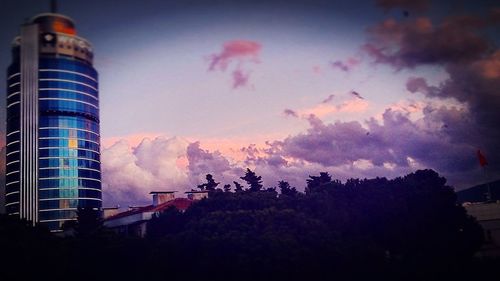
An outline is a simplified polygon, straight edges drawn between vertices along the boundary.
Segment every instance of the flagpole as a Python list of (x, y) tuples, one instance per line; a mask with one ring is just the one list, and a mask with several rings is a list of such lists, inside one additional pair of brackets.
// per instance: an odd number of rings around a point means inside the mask
[(492, 201), (492, 196), (491, 189), (489, 181), (489, 177), (490, 178), (486, 167), (488, 166), (488, 162), (485, 156), (481, 153), (480, 149), (477, 150), (477, 155), (479, 162), (480, 165), (483, 169), (485, 174), (486, 180), (486, 185), (487, 189), (486, 196), (486, 201), (487, 203)]

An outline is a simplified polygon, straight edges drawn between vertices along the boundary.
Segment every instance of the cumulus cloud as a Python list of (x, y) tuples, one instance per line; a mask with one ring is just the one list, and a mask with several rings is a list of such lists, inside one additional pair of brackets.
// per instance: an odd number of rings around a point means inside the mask
[(438, 96), (440, 92), (438, 88), (433, 86), (428, 85), (428, 84), (425, 78), (419, 77), (409, 77), (406, 83), (406, 89), (412, 93), (420, 92), (421, 93), (427, 96), (429, 96), (433, 97)]
[(375, 169), (383, 175), (395, 169), (411, 169), (416, 163), (420, 163), (423, 167), (431, 167), (445, 173), (458, 173), (475, 168), (475, 158), (466, 153), (475, 147), (467, 143), (450, 143), (450, 138), (461, 130), (461, 127), (453, 128), (443, 128), (443, 122), (451, 124), (458, 122), (466, 123), (466, 111), (455, 108), (440, 107), (442, 108), (425, 108), (424, 117), (416, 121), (412, 121), (406, 114), (389, 109), (384, 113), (381, 121), (372, 119), (363, 124), (357, 121), (345, 122), (338, 121), (331, 124), (326, 124), (314, 115), (309, 116), (310, 127), (307, 132), (289, 137), (274, 144), (280, 148), (278, 154), (285, 158), (299, 159), (318, 164), (324, 167), (333, 167), (338, 168), (344, 166), (350, 167), (357, 166), (358, 169), (367, 170)]
[(398, 69), (409, 67), (410, 68), (423, 64), (437, 64), (453, 62), (469, 62), (479, 58), (490, 49), (490, 41), (477, 33), (478, 29), (485, 26), (486, 22), (480, 18), (469, 16), (455, 17), (446, 18), (442, 23), (433, 24), (430, 18), (420, 17), (413, 20), (399, 22), (393, 19), (389, 19), (369, 29), (371, 39), (362, 49), (379, 63), (389, 64)]
[(193, 142), (187, 148), (188, 170), (190, 182), (195, 185), (200, 182), (204, 181), (205, 175), (208, 173), (212, 174), (217, 180), (224, 180), (227, 178), (232, 179), (231, 174), (233, 174), (233, 167), (229, 160), (218, 151), (212, 152), (205, 150), (200, 147), (200, 142)]
[(182, 157), (186, 157), (187, 142), (177, 138), (166, 138), (160, 137), (153, 140), (146, 138), (135, 148), (131, 147), (126, 141), (119, 141), (110, 147), (102, 151), (103, 196), (105, 201), (111, 204), (117, 202), (124, 202), (143, 201), (147, 200), (147, 194), (154, 189), (165, 190), (186, 190), (187, 172), (182, 169), (182, 165), (178, 165), (179, 161)]
[(232, 62), (235, 62), (235, 66), (232, 71), (233, 89), (245, 86), (249, 80), (249, 72), (244, 67), (249, 63), (259, 63), (259, 55), (262, 47), (260, 43), (254, 41), (244, 40), (234, 40), (224, 43), (221, 52), (211, 55), (208, 70), (213, 71), (217, 70), (221, 71), (225, 71)]
[[(500, 159), (500, 147), (497, 142), (500, 137), (500, 127), (498, 126), (500, 101), (498, 90), (500, 86), (500, 52), (492, 39), (487, 37), (489, 28), (498, 28), (498, 16), (494, 9), (489, 15), (477, 16), (464, 15), (447, 17), (441, 22), (432, 22), (429, 18), (421, 17), (413, 20), (400, 22), (392, 19), (387, 20), (369, 29), (370, 41), (363, 46), (365, 52), (372, 57), (374, 63), (388, 65), (397, 70), (413, 68), (424, 65), (438, 67), (446, 71), (448, 78), (436, 85), (430, 85), (424, 77), (412, 77), (407, 80), (406, 89), (412, 93), (420, 93), (428, 99), (441, 100), (453, 100), (465, 106), (459, 107), (440, 107), (426, 106), (423, 110), (424, 115), (415, 129), (422, 131), (422, 126), (430, 130), (432, 123), (435, 134), (441, 137), (449, 146), (439, 145), (443, 150), (432, 150), (426, 155), (415, 150), (415, 158), (440, 168), (443, 171), (451, 172), (460, 170), (464, 173), (461, 178), (462, 182), (468, 180), (465, 174), (472, 175), (477, 169), (477, 160), (470, 155), (479, 148), (487, 152), (491, 159)], [(500, 164), (497, 160), (487, 167), (498, 176)], [(422, 139), (417, 147), (426, 147)], [(476, 172), (475, 179), (479, 180)]]

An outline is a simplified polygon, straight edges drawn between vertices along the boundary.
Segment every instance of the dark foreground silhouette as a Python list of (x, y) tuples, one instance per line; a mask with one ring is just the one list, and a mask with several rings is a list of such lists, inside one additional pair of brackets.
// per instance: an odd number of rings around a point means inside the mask
[(143, 239), (116, 235), (103, 227), (97, 213), (90, 210), (80, 210), (78, 222), (66, 225), (75, 231), (72, 237), (56, 237), (45, 230), (5, 216), (0, 216), (1, 280), (236, 280), (466, 280), (477, 280), (494, 276), (499, 264), (498, 260), (473, 258), (483, 241), (482, 229), (456, 202), (456, 196), (452, 188), (446, 185), (446, 180), (431, 170), (424, 170), (391, 180), (381, 178), (360, 180), (352, 179), (344, 183), (334, 180), (326, 173), (308, 177), (306, 190), (303, 194), (282, 180), (276, 188), (263, 188), (261, 178), (249, 170), (242, 179), (248, 183), (247, 190), (237, 182), (235, 192), (230, 192), (229, 184), (220, 189), (212, 176), (207, 177), (207, 183), (197, 187), (210, 191), (209, 197), (193, 204), (184, 214), (172, 208), (154, 218), (148, 226), (148, 236)]

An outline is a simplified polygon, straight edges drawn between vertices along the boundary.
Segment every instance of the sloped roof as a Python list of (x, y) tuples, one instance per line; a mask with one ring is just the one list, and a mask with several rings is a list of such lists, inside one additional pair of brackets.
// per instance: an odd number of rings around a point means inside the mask
[(157, 205), (158, 206), (150, 205), (146, 206), (137, 208), (116, 214), (105, 219), (107, 221), (121, 218), (141, 213), (148, 212), (161, 212), (173, 206), (179, 210), (183, 211), (187, 209), (195, 201), (185, 198), (176, 198), (176, 199)]

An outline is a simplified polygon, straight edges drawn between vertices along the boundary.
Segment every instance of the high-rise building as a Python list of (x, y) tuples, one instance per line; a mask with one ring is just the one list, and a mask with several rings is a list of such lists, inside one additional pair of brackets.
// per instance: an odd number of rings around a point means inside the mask
[(63, 15), (55, 13), (45, 13), (34, 17), (22, 26), (20, 36), (16, 37), (12, 44), (12, 62), (8, 69), (7, 82), (6, 179), (6, 212), (11, 215), (47, 226), (51, 231), (60, 231), (63, 224), (76, 218), (78, 207), (101, 209), (101, 184), (98, 86), (97, 73), (93, 66), (93, 52), (91, 44), (86, 40), (77, 36), (73, 20)]

